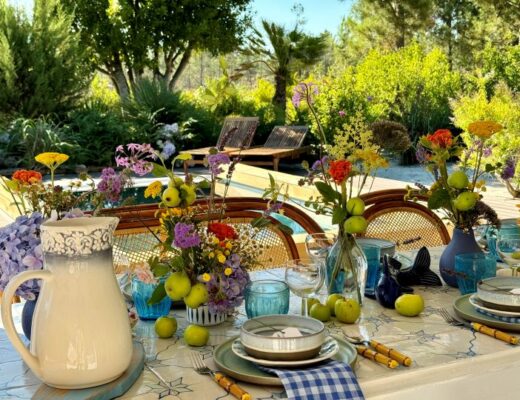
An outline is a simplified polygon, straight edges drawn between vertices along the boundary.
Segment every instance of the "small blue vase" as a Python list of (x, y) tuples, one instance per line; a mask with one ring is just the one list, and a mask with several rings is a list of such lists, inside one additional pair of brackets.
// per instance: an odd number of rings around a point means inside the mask
[(148, 300), (150, 299), (154, 291), (158, 285), (164, 285), (165, 278), (161, 278), (158, 283), (146, 283), (139, 280), (135, 276), (132, 280), (132, 296), (137, 314), (141, 320), (155, 320), (162, 316), (168, 315), (172, 303), (170, 298), (166, 296), (159, 302), (155, 304), (148, 304)]
[(31, 333), (33, 316), (38, 298), (37, 295), (35, 300), (28, 300), (26, 301), (22, 310), (21, 319), (22, 329), (24, 334), (29, 341), (31, 338)]
[(455, 271), (455, 256), (460, 254), (473, 253), (482, 253), (482, 250), (476, 241), (473, 230), (466, 232), (456, 227), (454, 230), (452, 239), (441, 255), (439, 264), (439, 268), (442, 278), (449, 286), (457, 288), (458, 286)]

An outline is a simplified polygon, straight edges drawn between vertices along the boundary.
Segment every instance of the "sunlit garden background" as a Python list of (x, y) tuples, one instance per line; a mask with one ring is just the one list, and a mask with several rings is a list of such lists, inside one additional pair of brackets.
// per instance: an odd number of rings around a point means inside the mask
[[(328, 135), (357, 119), (369, 123), (385, 119), (402, 124), (415, 144), (419, 136), (447, 127), (470, 144), (471, 139), (465, 132), (470, 122), (486, 118), (500, 123), (506, 128), (492, 138), (493, 149), (486, 162), (497, 166), (496, 179), (506, 184), (512, 196), (518, 196), (520, 177), (519, 153), (520, 149), (520, 12), (515, 0), (391, 0), (320, 1), (321, 7), (337, 10), (341, 14), (319, 33), (312, 19), (316, 5), (311, 2), (281, 2), (241, 0), (126, 1), (56, 0), (14, 1), (0, 0), (0, 170), (35, 166), (34, 155), (48, 150), (70, 154), (69, 169), (84, 165), (91, 169), (113, 164), (114, 149), (121, 143), (144, 142), (178, 151), (216, 142), (224, 118), (231, 115), (261, 117), (254, 144), (262, 144), (275, 125), (310, 125), (313, 135), (317, 131), (305, 107), (295, 108), (291, 100), (294, 86), (301, 81), (317, 84), (316, 106)], [(417, 162), (412, 148), (395, 162), (407, 165)], [(309, 134), (306, 139), (312, 144), (317, 139)]]

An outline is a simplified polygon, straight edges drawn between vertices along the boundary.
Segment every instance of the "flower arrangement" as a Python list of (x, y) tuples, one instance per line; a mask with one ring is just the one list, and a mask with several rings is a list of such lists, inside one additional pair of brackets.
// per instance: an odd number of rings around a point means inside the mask
[[(490, 121), (477, 121), (469, 125), (468, 130), (475, 138), (471, 147), (464, 149), (460, 143), (458, 137), (454, 137), (448, 129), (440, 129), (433, 133), (421, 137), (419, 143), (416, 154), (419, 161), (424, 164), (434, 177), (434, 183), (429, 188), (420, 184), (418, 190), (409, 188), (409, 194), (406, 198), (414, 198), (417, 193), (428, 196), (428, 207), (433, 210), (442, 210), (447, 218), (455, 227), (467, 232), (473, 228), (483, 218), (496, 227), (501, 224), (495, 212), (482, 201), (482, 193), (486, 191), (485, 182), (482, 178), (485, 173), (493, 172), (495, 167), (488, 163), (482, 168), (483, 161), (492, 150), (488, 147), (487, 140), (495, 133), (499, 132), (503, 128), (500, 124)], [(456, 157), (461, 157), (461, 167), (449, 175), (446, 161)], [(467, 167), (470, 159), (474, 160), (475, 169), (471, 170)]]
[[(262, 246), (254, 239), (261, 226), (265, 226), (261, 217), (250, 224), (233, 226), (224, 218), (226, 193), (237, 160), (231, 161), (228, 155), (215, 149), (211, 150), (205, 161), (209, 171), (209, 180), (201, 177), (196, 181), (192, 174), (187, 174), (183, 179), (175, 175), (173, 167), (176, 161), (189, 160), (190, 156), (182, 154), (173, 159), (172, 167), (168, 168), (162, 154), (149, 147), (132, 147), (133, 154), (122, 154), (123, 147), (118, 148), (118, 164), (130, 169), (139, 174), (147, 171), (158, 177), (168, 177), (168, 184), (165, 189), (160, 181), (154, 181), (145, 189), (145, 196), (159, 199), (161, 227), (155, 234), (159, 240), (158, 245), (162, 254), (149, 261), (156, 278), (168, 276), (164, 284), (159, 286), (149, 300), (150, 305), (160, 301), (167, 295), (174, 300), (184, 300), (187, 306), (194, 308), (206, 303), (211, 313), (229, 313), (243, 301), (245, 287), (249, 281), (248, 269), (257, 263), (256, 259), (261, 254)], [(226, 168), (224, 196), (218, 203), (215, 201), (217, 184), (220, 174), (224, 173)], [(209, 189), (209, 195), (205, 196), (205, 200), (195, 204), (198, 192), (204, 194)]]
[[(305, 202), (305, 206), (311, 208), (318, 214), (332, 215), (332, 224), (338, 225), (339, 234), (336, 248), (339, 254), (329, 258), (333, 264), (327, 266), (328, 271), (327, 281), (329, 292), (343, 292), (356, 298), (361, 305), (363, 296), (364, 280), (363, 263), (366, 270), (366, 259), (356, 243), (353, 235), (365, 232), (368, 223), (363, 216), (365, 205), (360, 196), (367, 182), (375, 177), (378, 169), (388, 167), (388, 162), (382, 154), (382, 149), (378, 143), (378, 139), (370, 127), (359, 113), (350, 121), (335, 132), (333, 143), (328, 143), (327, 138), (317, 113), (313, 105), (315, 96), (320, 93), (316, 84), (303, 82), (294, 87), (293, 104), (297, 109), (302, 103), (306, 104), (310, 113), (315, 120), (319, 139), (319, 159), (310, 166), (307, 162), (302, 163), (308, 175), (299, 181), (300, 185), (314, 185), (319, 194)], [(402, 148), (408, 148), (410, 143), (406, 133), (393, 129), (395, 133), (395, 142)], [(339, 118), (346, 118), (346, 112), (338, 110)], [(389, 129), (383, 129), (378, 128), (378, 132), (385, 132)], [(273, 193), (273, 188), (269, 188), (268, 193)]]

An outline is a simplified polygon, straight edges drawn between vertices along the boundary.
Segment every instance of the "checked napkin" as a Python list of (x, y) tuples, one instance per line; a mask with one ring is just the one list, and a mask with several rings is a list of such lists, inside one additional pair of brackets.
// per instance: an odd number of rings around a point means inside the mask
[(361, 389), (351, 368), (348, 364), (342, 363), (335, 361), (328, 362), (303, 368), (293, 369), (281, 369), (261, 367), (263, 370), (277, 375), (281, 380), (289, 399), (302, 400), (364, 400), (364, 396)]

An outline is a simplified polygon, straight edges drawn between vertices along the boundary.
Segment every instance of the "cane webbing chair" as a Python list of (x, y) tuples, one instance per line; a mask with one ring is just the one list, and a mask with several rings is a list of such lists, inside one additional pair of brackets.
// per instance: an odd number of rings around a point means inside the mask
[(397, 243), (397, 250), (408, 250), (417, 249), (424, 246), (431, 247), (446, 245), (450, 240), (450, 235), (443, 221), (424, 204), (427, 198), (419, 196), (416, 201), (410, 201), (403, 199), (407, 193), (407, 189), (390, 189), (370, 193), (360, 196), (365, 201), (366, 209), (364, 215), (369, 225), (363, 236), (388, 240)]
[[(120, 272), (139, 263), (145, 262), (152, 256), (156, 256), (160, 254), (157, 244), (165, 238), (159, 236), (160, 218), (161, 211), (155, 203), (146, 205), (132, 206), (103, 210), (103, 214), (116, 216), (121, 219), (115, 233), (114, 244), (114, 261), (116, 272)], [(263, 249), (262, 254), (258, 257), (259, 265), (257, 269), (265, 269), (279, 266), (286, 261), (299, 258), (297, 246), (292, 236), (279, 228), (280, 222), (270, 217), (272, 223), (258, 232), (256, 239)], [(237, 198), (229, 197), (225, 202), (224, 221), (233, 225), (249, 225), (252, 220), (262, 215), (267, 207), (267, 201), (259, 198)], [(286, 217), (300, 225), (308, 233), (319, 233), (323, 232), (319, 225), (310, 217), (299, 209), (289, 204), (285, 204), (282, 209)], [(200, 207), (202, 211), (207, 207), (207, 202), (199, 199), (194, 205)], [(202, 212), (200, 218), (204, 220), (208, 219), (208, 215)], [(210, 215), (209, 220), (214, 220), (222, 216)], [(216, 204), (222, 203), (222, 199), (217, 199)]]

